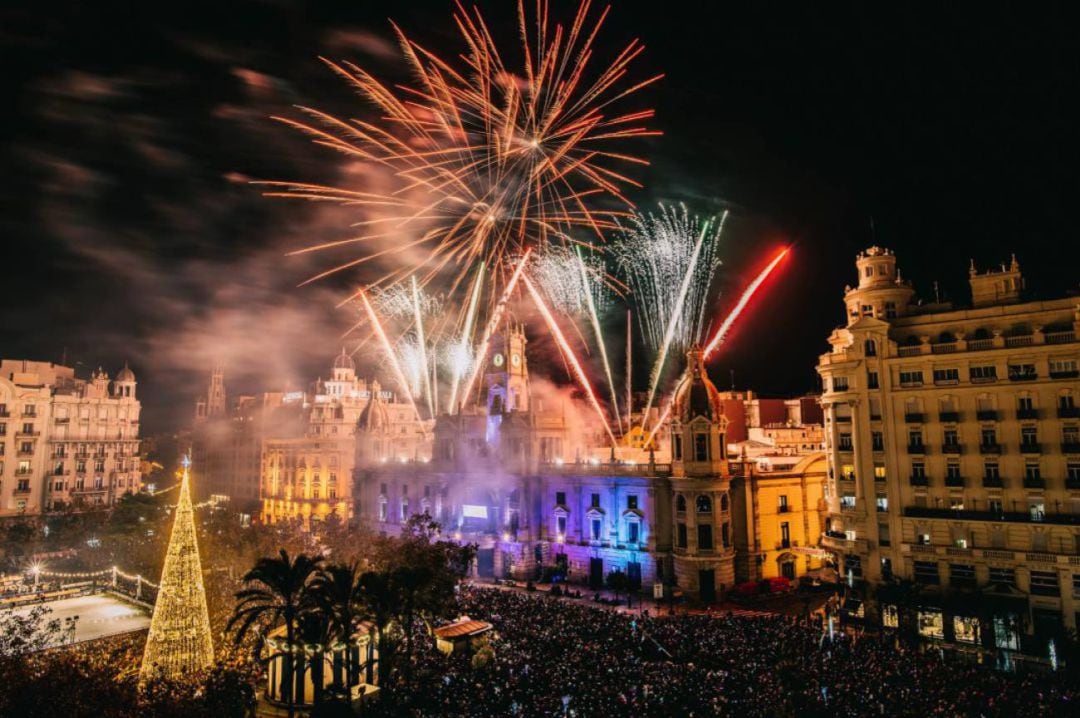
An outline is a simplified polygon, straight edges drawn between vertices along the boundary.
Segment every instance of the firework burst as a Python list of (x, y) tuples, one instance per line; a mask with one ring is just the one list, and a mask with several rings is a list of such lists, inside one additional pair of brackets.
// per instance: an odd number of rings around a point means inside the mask
[(599, 65), (595, 41), (610, 8), (593, 15), (590, 0), (582, 0), (569, 26), (551, 20), (547, 0), (538, 0), (533, 18), (520, 1), (517, 10), (522, 69), (511, 70), (480, 13), (458, 4), (453, 20), (468, 50), (446, 61), (394, 28), (405, 60), (416, 79), (410, 86), (388, 86), (354, 63), (325, 62), (382, 113), (379, 121), (344, 120), (312, 108), (302, 108), (306, 120), (278, 118), (309, 135), (315, 143), (390, 173), (393, 189), (378, 194), (349, 187), (287, 182), (273, 183), (272, 195), (338, 203), (359, 209), (358, 235), (297, 250), (302, 253), (354, 244), (362, 249), (358, 257), (318, 273), (310, 281), (381, 258), (421, 251), (421, 283), (450, 271), (452, 292), (474, 264), (484, 261), (494, 276), (505, 279), (512, 270), (512, 257), (533, 246), (600, 242), (623, 210), (597, 209), (597, 200), (605, 196), (621, 207), (631, 206), (624, 189), (639, 186), (622, 168), (646, 162), (619, 149), (622, 141), (658, 134), (644, 125), (653, 115), (652, 109), (619, 109), (626, 99), (662, 76), (629, 82), (631, 66), (644, 48), (635, 38), (606, 65)]

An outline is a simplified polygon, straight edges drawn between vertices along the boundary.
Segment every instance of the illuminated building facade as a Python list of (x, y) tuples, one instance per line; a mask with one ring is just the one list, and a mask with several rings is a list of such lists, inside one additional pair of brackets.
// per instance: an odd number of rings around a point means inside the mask
[(706, 374), (699, 350), (689, 352), (687, 369), (676, 390), (665, 450), (671, 462), (630, 462), (608, 445), (606, 462), (594, 457), (600, 453), (588, 431), (572, 427), (563, 406), (546, 406), (530, 387), (525, 334), (520, 326), (512, 326), (494, 339), (486, 361), (485, 394), (457, 415), (442, 415), (435, 425), (434, 454), (430, 464), (393, 464), (358, 473), (358, 515), (377, 530), (395, 534), (410, 516), (429, 512), (454, 538), (478, 544), (477, 574), (528, 579), (555, 574), (599, 589), (613, 570), (624, 571), (633, 587), (658, 583), (674, 586), (695, 599), (713, 601), (736, 582), (733, 477), (725, 434), (727, 423), (720, 396)]
[[(1017, 260), (985, 274), (970, 268), (971, 308), (957, 308), (945, 303), (917, 304), (912, 287), (901, 279), (894, 254), (874, 246), (857, 257), (858, 286), (845, 291), (846, 324), (829, 336), (830, 352), (821, 356), (818, 367), (825, 389), (829, 522), (821, 541), (851, 580), (880, 584), (894, 577), (914, 580), (926, 590), (919, 620), (925, 635), (1009, 647), (1017, 640), (1001, 627), (1015, 620), (1036, 636), (1075, 626), (1080, 605), (1080, 378), (1080, 302), (1074, 298), (1024, 302), (1022, 276)], [(887, 625), (895, 620), (895, 607), (883, 603), (880, 618)], [(971, 614), (979, 604), (993, 606), (979, 617)], [(977, 592), (981, 601), (963, 599)], [(971, 628), (983, 620), (982, 632)]]
[(309, 393), (283, 395), (282, 404), (300, 411), (299, 431), (290, 436), (265, 436), (262, 441), (259, 477), (263, 520), (272, 523), (284, 520), (299, 520), (308, 526), (312, 520), (324, 520), (332, 514), (345, 521), (353, 517), (353, 482), (356, 472), (391, 462), (420, 462), (431, 458), (431, 429), (428, 422), (418, 420), (411, 404), (396, 401), (393, 393), (382, 389), (378, 382), (359, 379), (352, 359), (343, 351), (333, 362), (329, 380), (317, 380)]
[(78, 379), (73, 368), (46, 362), (4, 359), (0, 364), (0, 516), (34, 516), (68, 506), (79, 507), (109, 506), (126, 493), (140, 491), (139, 429), (140, 403), (136, 396), (136, 377), (126, 365), (112, 381), (100, 367), (88, 380)]

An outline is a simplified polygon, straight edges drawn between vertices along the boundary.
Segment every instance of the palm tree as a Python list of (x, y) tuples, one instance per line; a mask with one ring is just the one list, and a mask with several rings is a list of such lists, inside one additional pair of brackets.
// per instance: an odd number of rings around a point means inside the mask
[(257, 621), (264, 620), (271, 628), (284, 622), (287, 642), (290, 647), (283, 664), (283, 683), (286, 687), (288, 715), (293, 716), (296, 690), (293, 679), (295, 656), (291, 649), (295, 642), (300, 614), (310, 604), (309, 581), (312, 575), (321, 565), (322, 558), (299, 554), (292, 560), (283, 548), (277, 558), (260, 558), (252, 569), (242, 579), (248, 586), (235, 594), (238, 602), (226, 627), (226, 633), (239, 624), (235, 637), (236, 644), (240, 643)]
[[(362, 609), (372, 620), (372, 634), (377, 630), (379, 675), (380, 688), (384, 691), (391, 689), (390, 675), (392, 670), (394, 646), (388, 629), (396, 613), (399, 603), (399, 594), (390, 573), (385, 571), (367, 571), (360, 576), (358, 587)], [(366, 682), (373, 682), (371, 661), (369, 661)]]
[(345, 644), (344, 663), (335, 654), (334, 683), (347, 690), (358, 683), (358, 649), (353, 639), (362, 615), (360, 578), (360, 565), (356, 562), (348, 564), (336, 564), (323, 567), (313, 576), (310, 586), (310, 591), (319, 610), (327, 617), (332, 637)]

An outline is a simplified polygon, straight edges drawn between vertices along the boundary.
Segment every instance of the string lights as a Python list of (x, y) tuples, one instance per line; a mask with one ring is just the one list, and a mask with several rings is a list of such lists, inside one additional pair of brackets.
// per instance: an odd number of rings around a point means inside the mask
[(204, 669), (212, 663), (213, 655), (211, 632), (189, 488), (190, 458), (185, 456), (182, 462), (183, 470), (180, 493), (140, 673), (140, 683), (144, 684), (151, 678), (158, 676), (178, 680), (188, 678), (192, 672)]

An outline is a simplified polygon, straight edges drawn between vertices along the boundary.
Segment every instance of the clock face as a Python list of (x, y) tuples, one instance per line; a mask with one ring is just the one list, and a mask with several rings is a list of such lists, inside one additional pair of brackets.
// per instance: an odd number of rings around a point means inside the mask
[(504, 363), (504, 356), (500, 353), (496, 353), (493, 358), (493, 362), (494, 366), (498, 367), (502, 367)]
[(521, 357), (518, 353), (511, 354), (511, 361), (512, 365), (516, 367), (520, 366), (521, 362)]

